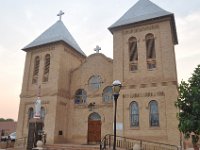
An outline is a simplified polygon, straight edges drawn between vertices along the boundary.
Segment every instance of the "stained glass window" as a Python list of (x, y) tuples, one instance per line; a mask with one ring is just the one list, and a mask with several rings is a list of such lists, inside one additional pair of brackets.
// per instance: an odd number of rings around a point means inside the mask
[(159, 126), (159, 118), (158, 103), (154, 100), (149, 103), (150, 109), (150, 119), (149, 117), (150, 121), (149, 119), (150, 123), (150, 126), (153, 126), (151, 127), (155, 126)]
[(107, 103), (112, 102), (113, 98), (112, 92), (112, 88), (113, 87), (110, 86), (106, 87), (103, 91), (103, 102), (109, 102)]
[(94, 75), (90, 77), (89, 82), (89, 86), (90, 90), (97, 90), (101, 87), (102, 81), (101, 77), (98, 75)]
[(133, 101), (132, 103), (131, 101), (130, 108), (130, 120), (131, 122), (130, 123), (131, 127), (138, 127), (139, 125), (139, 110), (137, 102)]
[(90, 114), (88, 118), (90, 120), (101, 120), (101, 117), (98, 113), (94, 112)]
[(86, 103), (87, 95), (86, 91), (82, 89), (78, 89), (75, 94), (74, 104), (75, 102), (75, 104), (79, 104)]

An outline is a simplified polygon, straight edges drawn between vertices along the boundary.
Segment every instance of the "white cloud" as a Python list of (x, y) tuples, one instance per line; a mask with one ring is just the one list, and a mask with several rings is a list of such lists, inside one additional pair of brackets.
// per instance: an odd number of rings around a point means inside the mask
[(200, 44), (199, 40), (200, 30), (200, 11), (196, 12), (194, 12), (186, 16), (177, 18), (177, 28), (178, 32), (179, 44), (176, 48), (177, 64), (178, 75), (179, 83), (182, 79), (186, 81), (192, 74), (194, 70), (200, 62)]
[(33, 17), (33, 13), (29, 10), (26, 10), (25, 13), (26, 18), (30, 21), (31, 21)]
[(180, 58), (191, 56), (195, 54), (200, 54), (200, 44), (199, 40), (200, 30), (200, 10), (199, 12), (195, 12), (190, 14), (187, 16), (181, 18), (177, 18), (177, 27), (178, 33), (179, 45), (176, 47), (177, 51), (177, 56), (178, 60)]

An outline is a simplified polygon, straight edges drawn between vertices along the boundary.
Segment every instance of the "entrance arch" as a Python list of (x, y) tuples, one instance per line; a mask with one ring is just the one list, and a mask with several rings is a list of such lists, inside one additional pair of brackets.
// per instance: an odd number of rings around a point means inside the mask
[(88, 144), (96, 144), (100, 143), (101, 137), (101, 117), (98, 113), (94, 112), (90, 114), (88, 118)]

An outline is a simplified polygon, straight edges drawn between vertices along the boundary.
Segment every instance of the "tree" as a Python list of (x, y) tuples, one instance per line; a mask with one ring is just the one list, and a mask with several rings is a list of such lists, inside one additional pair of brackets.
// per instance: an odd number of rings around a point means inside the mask
[(191, 137), (194, 150), (199, 150), (198, 147), (197, 142), (199, 141), (200, 133), (200, 65), (198, 65), (196, 69), (194, 71), (191, 78), (189, 78), (188, 82), (182, 81), (181, 80), (181, 84), (179, 86), (179, 97), (176, 102), (175, 104), (178, 109), (180, 110), (178, 114), (179, 123), (178, 127), (179, 129), (184, 135), (187, 139)]
[(2, 118), (0, 118), (0, 122), (14, 122), (14, 120), (10, 118), (6, 119)]
[(14, 120), (10, 118), (6, 119), (7, 122), (14, 122)]
[(6, 120), (4, 118), (0, 118), (0, 122), (4, 122)]

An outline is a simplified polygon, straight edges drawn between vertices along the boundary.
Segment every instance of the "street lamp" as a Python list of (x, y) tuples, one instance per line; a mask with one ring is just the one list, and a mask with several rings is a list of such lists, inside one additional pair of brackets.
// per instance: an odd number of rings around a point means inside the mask
[(116, 114), (117, 104), (117, 100), (119, 96), (119, 94), (121, 87), (122, 86), (120, 81), (119, 80), (115, 80), (112, 85), (113, 91), (113, 95), (115, 104), (114, 117), (114, 137), (113, 150), (116, 150)]

